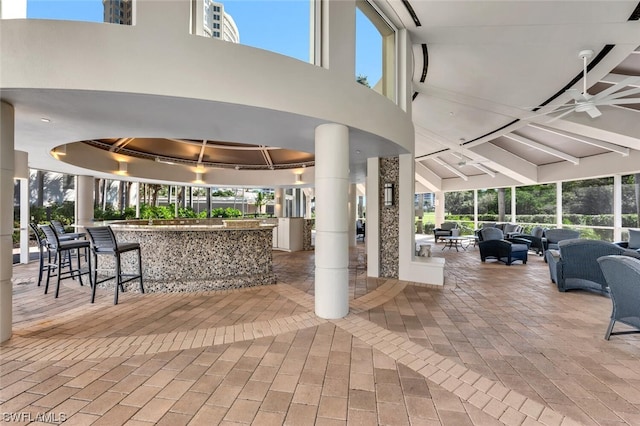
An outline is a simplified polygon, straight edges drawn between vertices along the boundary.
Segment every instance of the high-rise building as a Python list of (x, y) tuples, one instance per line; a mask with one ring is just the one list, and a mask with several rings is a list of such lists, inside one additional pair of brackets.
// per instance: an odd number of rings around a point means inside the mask
[(104, 22), (126, 25), (132, 25), (132, 0), (103, 0), (104, 12)]
[(195, 3), (195, 10), (192, 11), (194, 17), (193, 22), (196, 24), (193, 32), (198, 35), (206, 36), (236, 43), (239, 43), (239, 33), (236, 25), (231, 15), (225, 12), (223, 3), (210, 0), (197, 0)]
[[(193, 33), (199, 35), (215, 38), (235, 43), (239, 43), (239, 31), (231, 15), (225, 12), (223, 3), (217, 2), (210, 0), (196, 0), (192, 9)], [(132, 8), (133, 0), (103, 0), (105, 22), (126, 25), (132, 25)]]

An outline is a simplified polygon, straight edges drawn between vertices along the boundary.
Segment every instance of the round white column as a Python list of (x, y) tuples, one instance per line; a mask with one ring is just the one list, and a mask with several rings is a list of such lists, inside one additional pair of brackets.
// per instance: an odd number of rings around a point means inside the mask
[(12, 276), (13, 250), (12, 246), (13, 218), (14, 172), (14, 111), (12, 106), (4, 102), (0, 102), (0, 145), (0, 343), (8, 340), (12, 334)]
[(27, 264), (29, 261), (29, 234), (30, 230), (29, 226), (30, 218), (29, 191), (29, 179), (28, 156), (28, 152), (14, 150), (14, 178), (19, 180), (20, 186), (19, 208), (20, 212), (20, 264)]
[(91, 176), (78, 175), (76, 179), (76, 224), (83, 227), (93, 226), (94, 212), (94, 178)]
[(275, 189), (275, 200), (274, 213), (275, 217), (279, 218), (284, 217), (285, 192), (284, 188), (280, 187)]
[(441, 225), (444, 221), (445, 216), (445, 212), (444, 193), (441, 191), (436, 191), (435, 194), (435, 226), (437, 227)]
[(317, 316), (327, 319), (341, 318), (347, 315), (349, 310), (348, 290), (349, 232), (348, 196), (349, 190), (349, 149), (348, 127), (336, 124), (322, 124), (315, 129), (315, 191), (316, 205), (315, 270), (315, 312)]
[(357, 208), (357, 191), (356, 184), (350, 184), (349, 187), (348, 198), (349, 202), (348, 207), (349, 211), (348, 212), (349, 217), (348, 230), (349, 234), (348, 235), (349, 247), (356, 247), (356, 230)]

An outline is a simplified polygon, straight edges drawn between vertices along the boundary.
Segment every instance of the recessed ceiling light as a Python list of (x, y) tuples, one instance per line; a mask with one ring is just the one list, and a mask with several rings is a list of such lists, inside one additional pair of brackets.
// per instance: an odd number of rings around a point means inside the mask
[(44, 117), (43, 116), (40, 120), (45, 123), (49, 123), (52, 121), (48, 118)]
[(356, 154), (360, 154), (362, 152), (360, 150), (356, 150), (355, 152)]

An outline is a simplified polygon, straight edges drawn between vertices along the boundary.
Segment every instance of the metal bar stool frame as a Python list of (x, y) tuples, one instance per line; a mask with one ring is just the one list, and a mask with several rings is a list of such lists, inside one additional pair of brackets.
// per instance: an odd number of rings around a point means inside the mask
[[(141, 252), (139, 243), (118, 243), (115, 236), (110, 226), (102, 226), (100, 227), (92, 227), (86, 228), (90, 238), (95, 267), (93, 271), (93, 287), (91, 303), (93, 303), (95, 298), (95, 291), (98, 284), (112, 279), (116, 280), (115, 286), (114, 305), (118, 304), (118, 294), (119, 290), (125, 292), (123, 284), (138, 279), (140, 280), (140, 287), (141, 293), (144, 293), (142, 270)], [(115, 265), (115, 274), (102, 279), (98, 281), (97, 275), (98, 267), (98, 255), (108, 255), (114, 257)], [(123, 274), (121, 266), (121, 255), (132, 251), (137, 251), (138, 263), (138, 274)]]
[[(81, 261), (81, 250), (90, 250), (90, 242), (86, 240), (73, 240), (61, 241), (52, 225), (38, 225), (38, 227), (44, 234), (46, 238), (47, 247), (49, 251), (49, 261), (47, 267), (47, 278), (45, 286), (45, 293), (47, 295), (52, 271), (55, 271), (57, 279), (56, 286), (55, 298), (58, 298), (61, 280), (69, 278), (75, 279), (77, 277), (83, 286), (82, 275), (89, 275), (90, 286), (94, 286), (91, 277), (91, 259), (85, 252), (85, 256), (89, 267), (83, 272)], [(76, 250), (78, 264), (78, 268), (74, 270), (72, 252)], [(66, 256), (68, 256), (69, 271), (62, 271), (67, 264)], [(50, 262), (52, 257), (55, 262)]]
[(59, 220), (51, 220), (50, 223), (53, 227), (58, 236), (61, 241), (79, 239), (86, 239), (86, 233), (70, 233), (66, 232), (65, 228)]
[[(41, 235), (41, 232), (37, 225), (33, 223), (28, 224), (35, 236), (38, 245), (39, 251), (39, 265), (38, 286), (41, 286), (44, 271), (48, 269), (51, 262), (51, 252), (48, 247), (45, 235)], [(45, 249), (47, 254), (47, 260), (46, 265), (44, 259)]]

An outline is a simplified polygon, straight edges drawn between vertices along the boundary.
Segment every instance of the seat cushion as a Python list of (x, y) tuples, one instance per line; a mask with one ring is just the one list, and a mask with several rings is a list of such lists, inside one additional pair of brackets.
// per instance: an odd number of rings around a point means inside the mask
[(512, 244), (512, 252), (527, 251), (528, 251), (528, 246), (525, 244)]

